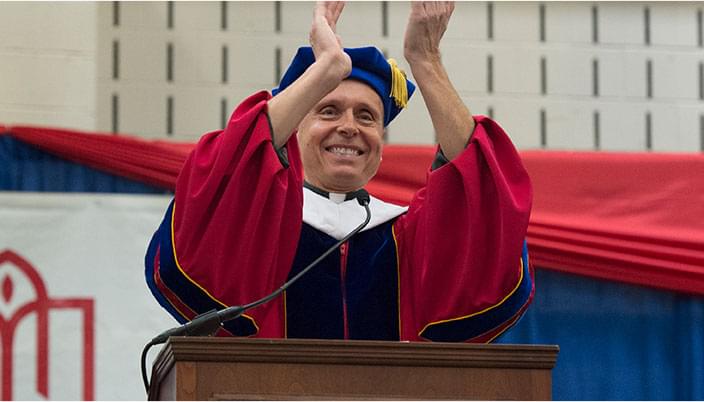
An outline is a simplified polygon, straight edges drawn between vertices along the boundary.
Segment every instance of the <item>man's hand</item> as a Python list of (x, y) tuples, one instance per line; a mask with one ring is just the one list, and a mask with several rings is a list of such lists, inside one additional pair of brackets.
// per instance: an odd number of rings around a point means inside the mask
[(336, 25), (346, 3), (339, 1), (325, 1), (323, 2), (317, 2), (314, 9), (314, 14), (309, 39), (312, 49), (317, 60), (328, 58), (332, 63), (332, 67), (336, 69), (340, 75), (342, 79), (346, 78), (350, 73), (352, 66), (350, 57), (343, 51), (341, 39), (336, 33)]
[(273, 141), (275, 148), (279, 149), (284, 146), (300, 122), (311, 109), (323, 98), (334, 89), (350, 74), (352, 67), (351, 58), (343, 50), (340, 39), (336, 32), (336, 25), (344, 6), (344, 2), (317, 2), (314, 9), (313, 18), (309, 39), (316, 60), (298, 79), (276, 96), (268, 101), (268, 110), (273, 132)]
[(410, 66), (414, 77), (422, 94), (433, 124), (439, 144), (446, 157), (451, 160), (463, 151), (474, 129), (475, 123), (468, 109), (453, 86), (441, 61), (440, 48), (440, 42), (447, 28), (454, 6), (453, 2), (415, 2), (411, 2), (411, 9), (405, 35), (404, 46), (404, 55)]
[(409, 64), (413, 64), (417, 62), (440, 62), (440, 42), (447, 28), (452, 13), (454, 9), (454, 2), (421, 2), (413, 1), (411, 4), (411, 11), (406, 29), (404, 44), (404, 55)]

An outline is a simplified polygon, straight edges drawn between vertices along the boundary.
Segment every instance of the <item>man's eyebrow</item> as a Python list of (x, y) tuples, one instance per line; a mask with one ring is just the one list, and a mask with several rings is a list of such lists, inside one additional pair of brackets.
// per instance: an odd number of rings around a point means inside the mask
[(383, 106), (379, 108), (367, 102), (363, 101), (362, 101), (357, 102), (361, 105), (361, 108), (363, 108), (373, 112), (379, 115), (383, 115)]

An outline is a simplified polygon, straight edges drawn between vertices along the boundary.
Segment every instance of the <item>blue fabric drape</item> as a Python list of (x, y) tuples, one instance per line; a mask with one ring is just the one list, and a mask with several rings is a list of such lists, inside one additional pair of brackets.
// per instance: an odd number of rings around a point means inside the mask
[[(553, 372), (553, 398), (559, 400), (704, 400), (704, 298), (538, 269), (536, 273), (536, 292), (534, 301), (520, 322), (499, 339), (498, 343), (558, 344), (560, 348), (557, 364)], [(0, 190), (21, 191), (155, 193), (167, 193), (162, 189), (102, 172), (55, 157), (8, 136), (0, 136)]]
[(44, 152), (37, 148), (26, 144), (8, 135), (1, 135), (0, 140), (0, 190), (9, 191), (83, 192), (120, 193), (167, 193), (166, 190), (107, 173), (59, 158)]
[(499, 339), (499, 343), (557, 344), (560, 348), (557, 364), (553, 372), (553, 398), (559, 400), (704, 400), (704, 298), (605, 281), (540, 269), (536, 273), (536, 294), (532, 305), (519, 323)]

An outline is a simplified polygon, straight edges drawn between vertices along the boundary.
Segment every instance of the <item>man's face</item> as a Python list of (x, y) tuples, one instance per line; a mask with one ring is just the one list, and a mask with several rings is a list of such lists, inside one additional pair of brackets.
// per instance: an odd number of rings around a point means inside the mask
[(383, 144), (383, 106), (379, 97), (373, 89), (365, 84), (352, 80), (346, 80), (319, 102), (304, 118), (299, 125), (298, 138), (301, 148), (304, 171), (306, 180), (313, 185), (322, 189), (333, 192), (343, 192), (354, 191), (363, 187), (375, 174), (380, 163)]

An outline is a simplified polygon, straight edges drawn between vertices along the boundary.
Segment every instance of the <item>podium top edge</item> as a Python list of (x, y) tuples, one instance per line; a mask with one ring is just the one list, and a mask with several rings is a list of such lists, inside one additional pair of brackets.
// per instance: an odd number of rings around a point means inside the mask
[(378, 341), (298, 339), (229, 338), (224, 337), (171, 337), (156, 358), (155, 365), (163, 369), (179, 361), (205, 362), (251, 362), (255, 361), (308, 363), (313, 364), (337, 364), (416, 366), (429, 366), (551, 369), (555, 366), (559, 349), (557, 345), (509, 344), (478, 344), (456, 343)]

